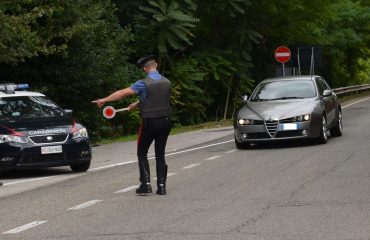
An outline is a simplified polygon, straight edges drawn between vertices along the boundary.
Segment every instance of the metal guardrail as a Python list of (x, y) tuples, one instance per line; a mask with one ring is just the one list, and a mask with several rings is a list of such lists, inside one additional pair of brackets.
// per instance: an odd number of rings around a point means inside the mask
[(332, 89), (337, 95), (348, 93), (362, 91), (366, 90), (370, 90), (370, 84), (363, 84), (365, 85), (360, 85), (345, 87), (338, 88)]

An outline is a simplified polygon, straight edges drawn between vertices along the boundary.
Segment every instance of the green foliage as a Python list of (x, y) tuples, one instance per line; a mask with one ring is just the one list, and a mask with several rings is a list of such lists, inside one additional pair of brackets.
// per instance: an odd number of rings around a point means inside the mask
[(234, 102), (228, 100), (227, 92), (230, 91), (232, 95), (232, 99), (239, 99), (240, 96), (250, 92), (254, 82), (249, 76), (250, 59), (248, 56), (228, 50), (208, 49), (208, 52), (202, 52), (194, 53), (194, 56), (200, 64), (199, 63), (199, 68), (203, 70), (206, 74), (202, 83), (203, 94), (202, 98), (202, 102), (207, 108), (207, 117), (215, 116), (218, 109), (222, 106), (227, 109), (226, 103), (234, 107)]
[(370, 39), (370, 6), (363, 1), (363, 6), (359, 2), (355, 2), (348, 0), (344, 0), (332, 5), (332, 11), (336, 13), (332, 18), (328, 19), (322, 39), (323, 39), (328, 51), (324, 54), (332, 69), (330, 76), (332, 79), (333, 85), (337, 87), (369, 82), (368, 68)]
[(39, 1), (18, 1), (2, 0), (0, 4), (0, 63), (5, 63), (16, 64), (25, 61), (26, 58), (31, 58), (40, 54), (45, 55), (49, 55), (59, 52), (65, 52), (67, 47), (66, 42), (70, 39), (71, 29), (64, 31), (50, 31), (53, 26), (52, 21), (60, 9), (55, 4)]
[(206, 74), (200, 67), (196, 59), (191, 57), (187, 57), (175, 63), (173, 69), (170, 73), (172, 85), (172, 104), (174, 109), (173, 120), (176, 122), (180, 122), (184, 124), (192, 124), (200, 122), (206, 119), (205, 111), (206, 107), (200, 99), (202, 99), (203, 90), (199, 87), (203, 80)]
[(220, 10), (224, 13), (227, 13), (227, 16), (233, 17), (237, 17), (238, 15), (245, 14), (245, 9), (252, 4), (250, 0), (216, 0), (215, 3), (216, 8)]
[(353, 78), (353, 83), (356, 84), (363, 84), (370, 83), (370, 48), (365, 48), (360, 50), (363, 57), (359, 57), (355, 63), (354, 70), (355, 74)]
[[(171, 1), (168, 3), (164, 0), (151, 0), (153, 1), (148, 1), (148, 5), (144, 6), (139, 6), (141, 10), (149, 15), (151, 20), (151, 26), (157, 34), (157, 46), (159, 53), (164, 54), (168, 53), (168, 47), (172, 48), (176, 50), (180, 50), (184, 49), (188, 45), (192, 45), (190, 38), (194, 36), (190, 30), (196, 26), (195, 24), (200, 20), (191, 15), (191, 10), (194, 10), (194, 4), (190, 1), (184, 1), (188, 4), (182, 5), (176, 1)], [(181, 10), (183, 6), (187, 6), (185, 10)]]

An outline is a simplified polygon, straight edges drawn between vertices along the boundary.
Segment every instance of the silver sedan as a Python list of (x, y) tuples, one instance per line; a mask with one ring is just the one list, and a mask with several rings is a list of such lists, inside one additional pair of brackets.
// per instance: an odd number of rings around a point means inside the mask
[(343, 131), (341, 106), (336, 95), (330, 88), (326, 81), (321, 76), (294, 76), (290, 77), (273, 78), (262, 81), (254, 90), (250, 98), (243, 96), (243, 101), (245, 104), (239, 111), (237, 117), (234, 122), (234, 134), (236, 147), (240, 149), (245, 149), (250, 147), (252, 143), (287, 140), (290, 139), (315, 139), (320, 143), (326, 143), (328, 138), (328, 131), (333, 136), (342, 136)]

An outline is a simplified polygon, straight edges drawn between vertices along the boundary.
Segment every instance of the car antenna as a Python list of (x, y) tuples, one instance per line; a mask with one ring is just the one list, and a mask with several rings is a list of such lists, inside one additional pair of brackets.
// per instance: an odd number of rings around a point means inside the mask
[(300, 77), (301, 73), (300, 58), (300, 49), (298, 46), (297, 50), (297, 54), (298, 68), (298, 74)]
[(310, 70), (311, 80), (314, 74), (314, 47), (312, 47), (311, 50), (311, 61)]

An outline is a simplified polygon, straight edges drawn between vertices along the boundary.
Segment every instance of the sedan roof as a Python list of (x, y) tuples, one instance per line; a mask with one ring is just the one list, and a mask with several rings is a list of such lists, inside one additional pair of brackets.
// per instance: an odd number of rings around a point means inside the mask
[(301, 75), (299, 76), (286, 76), (282, 77), (270, 78), (263, 80), (263, 82), (282, 81), (297, 80), (313, 80), (321, 76), (315, 75)]

